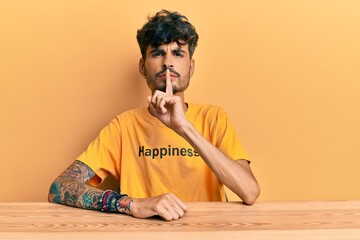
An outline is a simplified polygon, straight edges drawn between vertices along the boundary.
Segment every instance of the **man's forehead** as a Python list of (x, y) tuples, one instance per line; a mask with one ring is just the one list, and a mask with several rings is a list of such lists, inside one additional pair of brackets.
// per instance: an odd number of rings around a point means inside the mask
[(168, 48), (170, 48), (172, 50), (176, 50), (180, 49), (187, 52), (188, 50), (188, 44), (180, 44), (176, 42), (170, 42), (172, 43), (167, 43), (161, 44), (158, 46), (149, 45), (147, 49), (149, 51), (156, 50), (154, 49), (164, 50)]

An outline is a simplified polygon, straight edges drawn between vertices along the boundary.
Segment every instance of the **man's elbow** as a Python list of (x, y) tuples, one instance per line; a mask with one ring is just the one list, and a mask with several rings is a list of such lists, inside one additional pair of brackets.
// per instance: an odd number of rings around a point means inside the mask
[(260, 193), (260, 189), (259, 185), (257, 185), (254, 187), (245, 194), (244, 195), (242, 198), (242, 199), (244, 203), (244, 204), (249, 205), (250, 205), (254, 204), (258, 197), (259, 197)]
[(56, 179), (50, 186), (49, 192), (48, 195), (48, 201), (50, 202), (61, 203), (60, 192), (60, 185)]

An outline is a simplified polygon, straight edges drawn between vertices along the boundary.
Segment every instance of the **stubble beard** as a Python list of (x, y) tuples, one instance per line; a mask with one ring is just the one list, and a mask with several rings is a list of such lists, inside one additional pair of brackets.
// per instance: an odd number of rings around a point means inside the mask
[[(155, 77), (151, 77), (147, 75), (145, 75), (146, 77), (147, 84), (151, 91), (160, 90), (158, 91), (166, 92), (166, 80), (160, 80)], [(188, 88), (190, 81), (190, 79), (189, 78), (186, 84), (186, 85), (179, 87), (173, 85), (172, 87), (173, 89), (173, 94), (180, 93), (178, 92), (183, 92)], [(160, 85), (159, 87), (159, 83), (163, 83)], [(181, 82), (182, 80), (180, 79), (179, 81)]]

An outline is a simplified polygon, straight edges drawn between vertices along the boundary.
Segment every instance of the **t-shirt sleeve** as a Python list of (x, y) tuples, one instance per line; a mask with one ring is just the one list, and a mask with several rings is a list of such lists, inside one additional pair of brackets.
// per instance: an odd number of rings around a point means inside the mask
[(240, 142), (232, 125), (229, 119), (228, 114), (222, 109), (220, 107), (217, 116), (217, 136), (216, 145), (219, 149), (225, 153), (231, 158), (234, 160), (240, 160), (238, 159), (246, 160), (250, 163), (249, 158), (245, 151), (244, 147), (243, 146)]
[(120, 177), (120, 156), (121, 136), (120, 127), (117, 119), (115, 118), (105, 127), (101, 131), (94, 141), (92, 141), (87, 148), (77, 159), (90, 167), (94, 171), (96, 175), (89, 183), (93, 185), (98, 185), (110, 174), (119, 179)]

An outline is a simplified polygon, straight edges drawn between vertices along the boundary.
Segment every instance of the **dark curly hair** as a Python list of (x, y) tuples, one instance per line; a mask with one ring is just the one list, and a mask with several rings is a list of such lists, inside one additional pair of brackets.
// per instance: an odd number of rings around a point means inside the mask
[(146, 57), (146, 50), (149, 45), (154, 47), (158, 47), (162, 44), (167, 44), (175, 41), (178, 45), (182, 45), (189, 44), (189, 53), (191, 59), (195, 50), (199, 36), (196, 32), (195, 27), (190, 23), (189, 23), (187, 18), (177, 12), (172, 12), (165, 10), (161, 10), (160, 12), (156, 13), (156, 15), (152, 17), (148, 17), (148, 21), (142, 28), (137, 31), (137, 40), (141, 51), (142, 57), (145, 61)]

